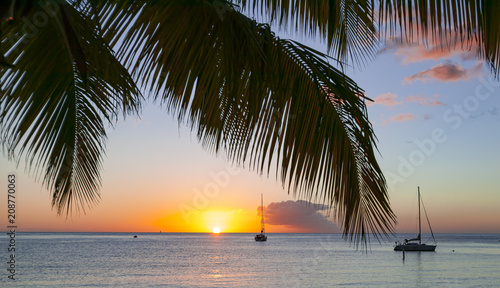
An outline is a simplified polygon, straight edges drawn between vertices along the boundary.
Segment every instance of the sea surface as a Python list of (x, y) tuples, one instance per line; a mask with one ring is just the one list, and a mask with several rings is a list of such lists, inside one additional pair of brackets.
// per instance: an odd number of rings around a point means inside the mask
[[(436, 252), (406, 252), (404, 256), (402, 252), (393, 251), (394, 242), (390, 240), (380, 243), (373, 239), (368, 249), (356, 248), (349, 242), (344, 241), (340, 234), (268, 234), (268, 242), (255, 242), (252, 234), (138, 233), (17, 233), (15, 239), (15, 280), (9, 279), (9, 235), (4, 232), (0, 238), (2, 265), (0, 287), (253, 287), (500, 287), (500, 234), (436, 234), (437, 246)], [(399, 240), (413, 236), (400, 233)]]

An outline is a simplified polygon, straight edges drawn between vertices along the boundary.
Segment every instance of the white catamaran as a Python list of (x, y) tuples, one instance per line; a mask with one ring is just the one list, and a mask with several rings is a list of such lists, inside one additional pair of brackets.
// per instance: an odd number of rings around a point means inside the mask
[(263, 196), (261, 193), (261, 233), (256, 235), (255, 236), (255, 241), (259, 241), (261, 242), (263, 241), (267, 241), (267, 236), (263, 233), (265, 233), (264, 224), (264, 217), (263, 200)]
[[(419, 214), (418, 221), (419, 229), (419, 233), (417, 237), (412, 239), (407, 239), (402, 243), (396, 242), (395, 251), (435, 251), (437, 245), (428, 245), (421, 242), (421, 215), (420, 208), (421, 200), (419, 186), (418, 188), (418, 200)], [(435, 239), (430, 226), (430, 223), (427, 217), (427, 214), (424, 206), (424, 211), (427, 219), (432, 237), (435, 243)]]

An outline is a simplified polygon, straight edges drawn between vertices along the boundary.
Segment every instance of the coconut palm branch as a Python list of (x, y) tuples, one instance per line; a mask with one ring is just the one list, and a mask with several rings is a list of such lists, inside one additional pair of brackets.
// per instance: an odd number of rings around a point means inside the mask
[(99, 198), (101, 161), (105, 150), (106, 131), (105, 123), (112, 124), (119, 113), (137, 112), (140, 104), (138, 97), (140, 94), (128, 72), (116, 59), (110, 48), (96, 33), (95, 27), (72, 5), (56, 2), (47, 2), (51, 5), (35, 5), (30, 2), (24, 2), (25, 6), (16, 7), (25, 21), (2, 26), (2, 52), (7, 51), (6, 57), (14, 68), (2, 68), (0, 78), (2, 82), (0, 98), (0, 134), (3, 151), (12, 159), (18, 161), (24, 156), (30, 173), (43, 178), (43, 182), (52, 194), (52, 203), (59, 213), (68, 212), (74, 207), (78, 209), (93, 205)]
[[(377, 40), (383, 41), (388, 37), (406, 44), (430, 45), (444, 49), (457, 49), (467, 50), (475, 49), (478, 57), (488, 63), (492, 72), (498, 76), (500, 64), (500, 21), (496, 16), (500, 10), (500, 5), (499, 1), (477, 0), (443, 0), (439, 1), (429, 0), (381, 0), (377, 1), (367, 0), (339, 0), (335, 1), (301, 0), (273, 0), (259, 1), (237, 0), (236, 2), (252, 12), (263, 16), (264, 20), (309, 36), (318, 37), (325, 41), (331, 55), (344, 62), (352, 59), (359, 63), (363, 63), (377, 52)], [(378, 29), (373, 28), (378, 25)]]
[[(145, 5), (136, 7), (135, 17), (122, 13), (115, 18), (116, 22), (124, 23), (123, 19), (132, 19), (121, 31), (103, 24), (103, 31), (123, 40), (118, 53), (144, 87), (182, 120), (187, 119), (192, 125), (204, 147), (215, 152), (224, 151), (230, 160), (247, 165), (261, 173), (269, 173), (273, 168), (285, 188), (299, 197), (323, 201), (335, 208), (336, 215), (344, 228), (344, 233), (363, 240), (368, 231), (376, 233), (390, 231), (395, 220), (388, 203), (384, 177), (375, 160), (373, 132), (366, 115), (363, 92), (351, 79), (331, 65), (328, 61), (337, 62), (324, 54), (296, 42), (280, 39), (273, 34), (268, 26), (257, 23), (229, 6), (224, 10), (206, 1), (192, 2), (183, 7), (176, 1), (148, 1)], [(116, 11), (105, 4), (101, 11)]]
[(373, 1), (342, 0), (332, 1), (302, 0), (277, 0), (259, 1), (237, 0), (236, 2), (245, 10), (261, 17), (270, 23), (293, 32), (297, 32), (325, 42), (328, 49), (328, 53), (341, 62), (346, 63), (353, 61), (357, 65), (365, 64), (376, 55), (378, 46), (376, 23), (374, 16)]

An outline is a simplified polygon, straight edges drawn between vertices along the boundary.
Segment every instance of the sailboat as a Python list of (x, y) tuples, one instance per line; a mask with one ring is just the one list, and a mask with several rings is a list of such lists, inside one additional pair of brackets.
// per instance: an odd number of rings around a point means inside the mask
[(261, 230), (260, 234), (255, 235), (255, 241), (263, 242), (261, 241), (267, 241), (267, 237), (264, 233), (264, 217), (263, 200), (263, 196), (261, 193)]
[[(396, 251), (435, 251), (436, 247), (436, 245), (428, 245), (424, 243), (422, 243), (421, 238), (421, 217), (420, 206), (422, 201), (421, 200), (419, 186), (418, 189), (418, 199), (419, 215), (418, 219), (419, 233), (417, 237), (412, 239), (407, 239), (402, 243), (396, 243), (396, 245), (394, 249)], [(431, 234), (435, 242), (434, 236), (426, 213), (425, 212), (430, 231), (431, 229)], [(424, 208), (424, 213), (425, 211), (425, 206)]]

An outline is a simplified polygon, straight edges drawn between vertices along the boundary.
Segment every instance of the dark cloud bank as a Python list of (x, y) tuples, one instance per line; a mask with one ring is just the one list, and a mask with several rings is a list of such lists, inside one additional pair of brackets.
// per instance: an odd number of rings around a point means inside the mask
[(273, 225), (282, 225), (294, 232), (315, 233), (337, 233), (341, 232), (337, 225), (329, 220), (325, 215), (321, 213), (326, 211), (327, 207), (320, 204), (316, 204), (301, 200), (294, 201), (288, 200), (290, 201), (274, 202), (265, 207), (265, 218), (266, 224)]

